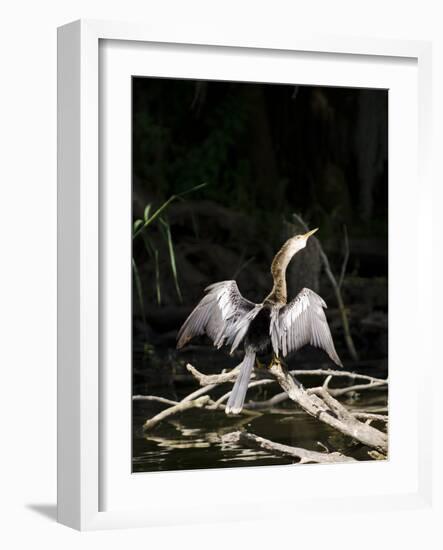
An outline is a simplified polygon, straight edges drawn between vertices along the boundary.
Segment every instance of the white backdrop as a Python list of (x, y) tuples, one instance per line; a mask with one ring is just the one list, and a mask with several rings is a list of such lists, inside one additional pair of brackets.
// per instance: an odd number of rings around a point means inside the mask
[[(370, 548), (391, 543), (403, 548), (438, 547), (431, 537), (441, 537), (436, 514), (403, 511), (390, 516), (353, 514), (350, 520), (353, 527), (362, 525), (361, 536), (357, 540), (347, 534), (345, 525), (337, 525), (333, 514), (328, 520), (305, 519), (301, 525), (296, 517), (289, 527), (275, 522), (256, 524), (239, 523), (225, 526), (181, 527), (172, 529), (136, 530), (79, 534), (54, 523), (55, 512), (56, 354), (56, 27), (78, 17), (143, 21), (157, 20), (191, 28), (203, 25), (209, 30), (214, 26), (234, 27), (237, 31), (253, 26), (270, 35), (312, 26), (313, 31), (322, 33), (423, 39), (434, 40), (434, 98), (443, 98), (443, 40), (438, 1), (400, 2), (374, 0), (370, 3), (343, 0), (291, 1), (229, 1), (166, 0), (153, 2), (101, 0), (51, 2), (47, 0), (36, 2), (17, 0), (2, 9), (1, 51), (0, 122), (1, 155), (0, 168), (1, 196), (0, 205), (1, 251), (0, 288), (1, 336), (0, 342), (2, 445), (0, 457), (1, 524), (0, 545), (5, 548), (23, 548), (31, 545), (40, 548), (96, 548), (99, 543), (115, 549), (132, 544), (164, 549), (184, 547), (239, 548), (242, 544), (259, 548), (284, 546), (289, 547), (330, 548), (340, 541), (341, 548)], [(442, 99), (434, 104), (436, 146), (442, 152)], [(442, 226), (436, 214), (435, 234), (436, 246), (442, 249)], [(437, 153), (434, 168), (434, 180), (443, 182), (441, 162)], [(442, 262), (434, 268), (435, 282), (443, 280)], [(436, 470), (436, 479), (441, 486), (440, 465)], [(442, 431), (441, 424), (433, 427), (436, 434)], [(439, 205), (443, 194), (439, 188)]]

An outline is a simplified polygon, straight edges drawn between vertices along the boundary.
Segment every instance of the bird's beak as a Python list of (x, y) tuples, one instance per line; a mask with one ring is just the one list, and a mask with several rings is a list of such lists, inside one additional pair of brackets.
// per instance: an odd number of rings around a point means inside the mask
[(316, 232), (317, 232), (319, 228), (316, 228), (312, 230), (307, 232), (307, 233), (302, 236), (307, 240), (311, 235), (312, 235)]

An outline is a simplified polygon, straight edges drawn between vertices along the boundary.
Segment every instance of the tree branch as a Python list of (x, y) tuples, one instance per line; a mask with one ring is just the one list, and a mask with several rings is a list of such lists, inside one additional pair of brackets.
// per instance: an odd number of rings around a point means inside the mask
[(200, 372), (194, 367), (193, 367), (189, 362), (186, 366), (187, 370), (197, 379), (201, 386), (216, 384), (220, 384), (234, 380), (236, 378), (240, 368), (236, 367), (228, 372), (223, 372), (220, 374), (210, 375), (206, 375)]
[(158, 396), (152, 395), (135, 395), (132, 397), (133, 401), (154, 401), (169, 405), (174, 406), (178, 404), (178, 402)]
[(388, 444), (387, 435), (367, 424), (363, 424), (356, 418), (338, 401), (332, 396), (324, 386), (318, 389), (315, 394), (310, 394), (306, 391), (298, 386), (288, 371), (277, 361), (273, 361), (268, 369), (288, 395), (290, 399), (297, 403), (308, 414), (317, 418), (326, 424), (346, 435), (351, 437), (385, 454), (387, 453)]
[(143, 430), (149, 430), (153, 428), (160, 422), (164, 420), (169, 417), (195, 407), (200, 408), (207, 404), (210, 400), (210, 396), (204, 395), (206, 396), (199, 397), (198, 399), (184, 402), (180, 402), (175, 405), (164, 410), (150, 419), (146, 420), (143, 426)]
[[(308, 370), (296, 369), (290, 371), (290, 374), (297, 377), (305, 375), (310, 376), (321, 376), (346, 377), (354, 380), (357, 379), (366, 380), (373, 383), (380, 383), (380, 385), (387, 384), (387, 380), (353, 372), (344, 370), (322, 369), (312, 369)], [(219, 374), (207, 375), (203, 374), (190, 364), (188, 363), (186, 367), (189, 372), (197, 379), (201, 386), (212, 385), (217, 385), (234, 381), (238, 375), (239, 367), (236, 367), (230, 371)], [(262, 378), (258, 381), (262, 382), (270, 379)], [(255, 375), (253, 372), (253, 378)]]
[(250, 401), (244, 405), (246, 408), (254, 410), (259, 410), (271, 408), (278, 404), (279, 404), (289, 399), (287, 392), (282, 392), (275, 395), (271, 398), (266, 400), (260, 401)]
[[(329, 394), (335, 397), (341, 396), (350, 393), (356, 392), (362, 390), (371, 390), (379, 388), (387, 385), (387, 381), (382, 380), (375, 382), (371, 382), (367, 384), (360, 384), (349, 386), (342, 388), (328, 388)], [(310, 394), (321, 394), (322, 387), (307, 388), (307, 392)]]
[(326, 453), (308, 450), (301, 448), (280, 444), (253, 434), (238, 431), (226, 434), (222, 438), (223, 444), (239, 444), (251, 448), (262, 450), (280, 455), (299, 459), (299, 463), (332, 463), (355, 462), (357, 461), (353, 458), (342, 454), (338, 452)]
[[(351, 413), (338, 401), (334, 397), (358, 390), (373, 389), (386, 385), (388, 381), (366, 375), (348, 372), (322, 369), (305, 371), (301, 370), (295, 370), (288, 372), (279, 361), (274, 360), (267, 371), (274, 377), (254, 380), (249, 383), (249, 389), (278, 382), (284, 391), (265, 401), (247, 403), (242, 413), (249, 416), (259, 414), (255, 410), (268, 409), (289, 398), (296, 403), (307, 413), (341, 432), (382, 453), (387, 454), (387, 435), (383, 432), (374, 428), (369, 424), (374, 420), (381, 420), (387, 422), (387, 416), (363, 411)], [(146, 431), (152, 429), (160, 422), (174, 415), (194, 407), (204, 408), (213, 410), (220, 409), (224, 410), (224, 403), (230, 396), (232, 389), (214, 401), (206, 394), (219, 385), (228, 382), (234, 381), (238, 373), (238, 368), (216, 375), (205, 376), (188, 363), (187, 369), (203, 386), (177, 402), (156, 396), (133, 396), (134, 400), (156, 401), (172, 405), (147, 421), (142, 428)], [(322, 386), (305, 390), (297, 385), (292, 377), (294, 375), (314, 375), (325, 376), (325, 380)], [(343, 388), (329, 388), (329, 383), (333, 377), (346, 377), (354, 380), (359, 379), (366, 380), (367, 384), (356, 384)], [(363, 424), (359, 419), (367, 421)]]
[(380, 421), (387, 423), (388, 421), (388, 416), (374, 413), (358, 412), (352, 412), (351, 414), (356, 418), (362, 420), (366, 420), (366, 422), (375, 420)]
[(348, 234), (346, 225), (343, 226), (344, 230), (344, 256), (341, 268), (338, 284), (339, 289), (341, 289), (344, 279), (349, 258), (349, 245)]

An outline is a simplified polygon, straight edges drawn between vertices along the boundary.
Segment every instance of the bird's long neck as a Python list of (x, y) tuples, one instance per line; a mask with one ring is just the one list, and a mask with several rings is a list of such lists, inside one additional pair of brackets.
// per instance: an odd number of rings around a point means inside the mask
[(271, 271), (273, 278), (273, 287), (271, 292), (265, 300), (267, 302), (275, 304), (281, 304), (283, 305), (287, 303), (286, 271), (294, 252), (291, 248), (291, 239), (289, 239), (282, 247), (275, 256), (271, 265)]

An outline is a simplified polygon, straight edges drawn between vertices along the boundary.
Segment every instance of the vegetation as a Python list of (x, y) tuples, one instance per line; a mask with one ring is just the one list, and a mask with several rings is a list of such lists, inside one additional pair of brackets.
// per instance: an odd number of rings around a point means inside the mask
[[(175, 334), (206, 286), (220, 280), (236, 279), (244, 297), (259, 302), (272, 285), (268, 266), (284, 239), (303, 229), (303, 224), (318, 228), (319, 248), (312, 241), (291, 264), (288, 273), (289, 297), (305, 286), (319, 292), (328, 304), (327, 314), (336, 345), (345, 367), (381, 380), (387, 379), (387, 330), (388, 296), (387, 226), (388, 204), (387, 91), (375, 90), (144, 78), (133, 79), (133, 335), (134, 395), (155, 398), (135, 400), (134, 432), (165, 409), (165, 402), (181, 412), (181, 402), (194, 393), (195, 381), (185, 366), (190, 362), (210, 376), (235, 366), (240, 358), (213, 352), (204, 337), (182, 353), (175, 352)], [(296, 439), (278, 442), (305, 448), (321, 438), (346, 457), (366, 459), (381, 448), (362, 449), (326, 430), (310, 436), (303, 446), (297, 438), (310, 424), (308, 419), (300, 420), (289, 406), (288, 411), (241, 419), (239, 426), (249, 418), (257, 435), (269, 442), (279, 430), (278, 414), (287, 415), (298, 428), (291, 431)], [(186, 463), (187, 425), (182, 426), (175, 413), (157, 425), (154, 432), (134, 439), (135, 453), (140, 459), (161, 440), (169, 452), (166, 464), (158, 468), (201, 467), (205, 459), (200, 455)], [(219, 384), (203, 404), (196, 395), (198, 410), (187, 405), (183, 416), (191, 422), (195, 415), (196, 445), (210, 445), (233, 430), (212, 406), (228, 389)], [(377, 428), (383, 429), (387, 400), (386, 384), (365, 390), (364, 397), (353, 391), (343, 394), (347, 411), (384, 416), (375, 420)], [(326, 368), (324, 357), (309, 348), (289, 359), (288, 367), (305, 369)], [(266, 383), (253, 388), (252, 399), (265, 402), (275, 397)], [(269, 457), (265, 463), (285, 463)], [(308, 389), (316, 381), (306, 380)], [(211, 430), (216, 421), (216, 436)], [(335, 390), (333, 379), (329, 392)]]
[[(152, 243), (145, 230), (157, 219), (160, 225), (161, 233), (167, 246), (172, 276), (179, 301), (183, 301), (178, 278), (174, 248), (170, 226), (164, 212), (171, 203), (176, 200), (182, 200), (185, 195), (204, 187), (207, 183), (203, 183), (183, 192), (173, 195), (166, 201), (151, 215), (151, 203), (147, 204), (144, 209), (143, 219), (136, 219), (133, 225), (133, 240), (140, 235), (145, 246), (145, 250), (148, 256), (154, 265), (155, 273), (155, 292), (157, 304), (161, 306), (161, 287), (159, 263), (159, 251)], [(144, 325), (146, 325), (146, 316), (144, 304), (144, 291), (136, 261), (132, 257), (132, 262), (134, 281), (140, 308), (140, 312)]]

